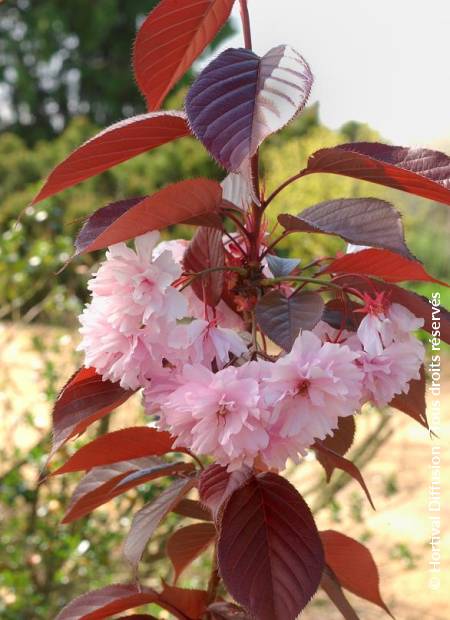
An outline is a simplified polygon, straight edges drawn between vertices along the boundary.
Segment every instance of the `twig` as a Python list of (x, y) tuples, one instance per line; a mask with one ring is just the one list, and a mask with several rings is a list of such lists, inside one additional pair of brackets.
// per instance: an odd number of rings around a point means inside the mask
[(331, 282), (317, 279), (315, 278), (310, 278), (299, 276), (279, 276), (281, 277), (267, 278), (260, 280), (259, 284), (262, 286), (271, 286), (274, 284), (284, 282), (295, 281), (314, 284), (319, 286), (323, 286), (335, 289), (341, 291), (342, 287)]

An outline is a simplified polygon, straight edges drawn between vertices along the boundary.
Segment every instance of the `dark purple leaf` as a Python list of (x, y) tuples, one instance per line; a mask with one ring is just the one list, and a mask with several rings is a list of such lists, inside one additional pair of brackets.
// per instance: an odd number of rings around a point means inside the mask
[(407, 414), (426, 428), (429, 429), (426, 413), (426, 400), (425, 396), (426, 392), (426, 380), (424, 367), (422, 366), (420, 370), (420, 379), (415, 379), (409, 382), (409, 390), (407, 394), (402, 393), (395, 396), (389, 405)]
[(75, 245), (76, 255), (83, 253), (113, 222), (125, 213), (131, 208), (143, 201), (147, 197), (141, 196), (127, 199), (112, 203), (99, 209), (89, 217), (79, 232), (75, 241)]
[(376, 143), (361, 142), (344, 144), (320, 150), (313, 154), (310, 158), (306, 169), (302, 171), (301, 176), (319, 172), (331, 173), (368, 181), (397, 189), (439, 202), (450, 205), (450, 157), (440, 152), (422, 148), (407, 148)]
[(180, 588), (163, 583), (163, 591), (160, 596), (160, 605), (169, 611), (181, 620), (199, 620), (203, 617), (206, 610), (208, 594), (206, 590)]
[(342, 470), (358, 481), (364, 491), (369, 502), (375, 511), (375, 508), (369, 491), (362, 475), (360, 471), (356, 465), (325, 445), (323, 441), (316, 440), (313, 447), (316, 452), (320, 454), (320, 461), (327, 472), (337, 468)]
[(360, 620), (360, 619), (346, 598), (336, 578), (332, 572), (328, 567), (325, 567), (322, 577), (321, 586), (331, 600), (342, 615), (345, 620)]
[(374, 198), (359, 198), (357, 199), (340, 199), (321, 203), (306, 209), (297, 216), (282, 214), (278, 216), (278, 220), (285, 229), (291, 232), (322, 233), (336, 235), (349, 242), (358, 245), (365, 245), (387, 249), (400, 254), (409, 258), (414, 258), (405, 244), (403, 227), (400, 213), (393, 208), (388, 202)]
[(250, 468), (246, 467), (230, 472), (224, 467), (218, 464), (213, 464), (201, 472), (199, 479), (199, 492), (201, 501), (210, 510), (216, 520), (221, 509), (231, 494), (244, 485), (250, 477), (252, 472)]
[(271, 272), (274, 277), (283, 277), (291, 274), (296, 267), (300, 264), (300, 259), (279, 257), (279, 256), (268, 254), (266, 258), (268, 266)]
[[(89, 592), (75, 599), (60, 612), (55, 620), (101, 620), (138, 606), (154, 603), (165, 609), (179, 620), (198, 620), (206, 608), (206, 592), (199, 590), (190, 590), (172, 587), (165, 585), (161, 593), (141, 585), (129, 584), (116, 584)], [(130, 617), (136, 619), (153, 617), (143, 614), (138, 614)]]
[(292, 349), (293, 344), (301, 329), (311, 330), (321, 318), (324, 307), (323, 299), (318, 293), (308, 292), (295, 293), (286, 298), (281, 291), (275, 290), (263, 296), (258, 302), (255, 309), (257, 321), (260, 327), (266, 335), (270, 339), (288, 352)]
[(230, 171), (237, 171), (254, 153), (267, 136), (279, 130), (303, 109), (309, 95), (313, 79), (307, 62), (294, 50), (288, 46), (282, 45), (271, 50), (261, 58), (248, 49), (227, 49), (204, 69), (191, 88), (186, 99), (186, 109), (191, 128), (218, 162)]
[[(334, 430), (334, 436), (328, 436), (322, 441), (322, 445), (327, 449), (332, 451), (341, 456), (344, 456), (350, 448), (353, 443), (355, 432), (355, 425), (354, 416), (348, 416), (338, 418), (338, 428)], [(336, 466), (327, 453), (317, 450), (317, 459), (325, 469), (328, 482)]]
[(211, 620), (252, 620), (252, 618), (245, 610), (238, 606), (232, 603), (226, 602), (215, 602), (208, 606), (208, 610), (211, 615)]
[(323, 550), (314, 520), (307, 505), (293, 486), (283, 478), (272, 473), (264, 473), (253, 477), (242, 487), (232, 494), (222, 513), (218, 546), (218, 560), (220, 573), (229, 591), (238, 603), (246, 607), (257, 620), (294, 620), (318, 589), (324, 566)]
[(335, 298), (328, 301), (325, 305), (324, 311), (321, 319), (336, 329), (340, 329), (342, 327), (350, 331), (356, 331), (363, 317), (360, 313), (354, 313), (354, 310), (361, 308), (361, 304), (357, 304), (352, 300), (346, 297), (345, 301), (341, 298)]
[[(185, 253), (183, 261), (185, 271), (191, 273), (198, 273), (205, 270), (213, 268), (223, 268), (225, 264), (225, 257), (222, 239), (222, 231), (204, 227), (200, 227), (196, 232)], [(224, 282), (224, 271), (214, 271), (194, 279), (191, 285), (195, 293), (199, 299), (214, 307), (218, 304), (222, 297)]]

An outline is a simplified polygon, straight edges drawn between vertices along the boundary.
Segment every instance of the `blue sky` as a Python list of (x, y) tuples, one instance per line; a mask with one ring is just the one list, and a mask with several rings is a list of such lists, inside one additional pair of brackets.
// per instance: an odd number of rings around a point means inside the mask
[[(331, 127), (337, 127), (350, 119), (367, 122), (396, 144), (435, 144), (443, 141), (450, 142), (450, 0), (325, 0), (248, 0), (251, 16), (255, 52), (261, 54), (279, 43), (289, 43), (308, 60), (316, 77), (311, 101), (320, 100), (322, 120)], [(226, 47), (243, 45), (240, 32)], [(238, 17), (239, 13), (237, 5), (234, 14)]]

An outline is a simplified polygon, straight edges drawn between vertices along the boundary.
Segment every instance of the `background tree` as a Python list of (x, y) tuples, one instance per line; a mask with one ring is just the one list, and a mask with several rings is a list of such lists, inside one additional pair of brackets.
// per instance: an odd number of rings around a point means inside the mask
[[(0, 5), (0, 130), (6, 128), (19, 134), (30, 144), (41, 138), (49, 138), (62, 131), (71, 117), (82, 114), (97, 124), (106, 125), (125, 117), (145, 111), (145, 103), (135, 84), (130, 68), (130, 44), (140, 23), (156, 4), (157, 0), (104, 0), (97, 2), (82, 0), (75, 2), (57, 2), (46, 0), (31, 4), (30, 0), (19, 0)], [(231, 34), (232, 28), (227, 24), (211, 47)]]

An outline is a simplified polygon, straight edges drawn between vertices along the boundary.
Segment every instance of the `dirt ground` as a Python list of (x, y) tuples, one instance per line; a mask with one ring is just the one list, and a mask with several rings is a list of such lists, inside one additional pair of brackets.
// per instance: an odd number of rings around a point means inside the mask
[[(400, 412), (392, 412), (395, 431), (365, 468), (363, 473), (377, 508), (374, 513), (355, 482), (351, 482), (337, 495), (340, 510), (323, 509), (317, 516), (319, 529), (335, 529), (364, 541), (371, 550), (380, 570), (381, 590), (385, 600), (397, 620), (447, 620), (450, 616), (450, 486), (447, 482), (450, 471), (449, 443), (450, 439), (450, 421), (447, 412), (450, 401), (450, 358), (444, 358), (444, 362), (441, 401), (441, 428), (432, 442), (427, 431)], [(54, 353), (49, 354), (62, 377), (70, 377), (76, 363), (70, 352), (76, 345), (76, 336), (57, 329), (21, 327), (0, 324), (0, 441), (13, 452), (15, 446), (32, 446), (49, 427), (50, 404), (44, 393), (45, 381), (41, 378), (48, 369), (40, 354), (32, 348), (31, 339), (38, 334), (44, 342), (57, 343)], [(431, 559), (431, 515), (441, 517), (440, 555), (441, 559), (440, 585), (434, 591), (431, 587), (428, 566)], [(439, 446), (442, 485), (440, 513), (429, 512), (428, 499), (431, 478), (432, 446)], [(319, 594), (302, 616), (306, 620), (338, 620), (342, 616)], [(291, 479), (301, 491), (307, 488), (318, 469), (317, 463), (311, 462), (291, 473)], [(363, 620), (375, 620), (387, 617), (383, 611), (349, 594), (349, 598)], [(373, 414), (362, 414), (358, 420), (357, 438), (365, 437), (376, 422)], [(130, 410), (126, 407), (114, 421), (114, 426), (120, 426)], [(24, 416), (32, 414), (36, 430), (24, 424)], [(8, 464), (1, 463), (0, 473)]]

